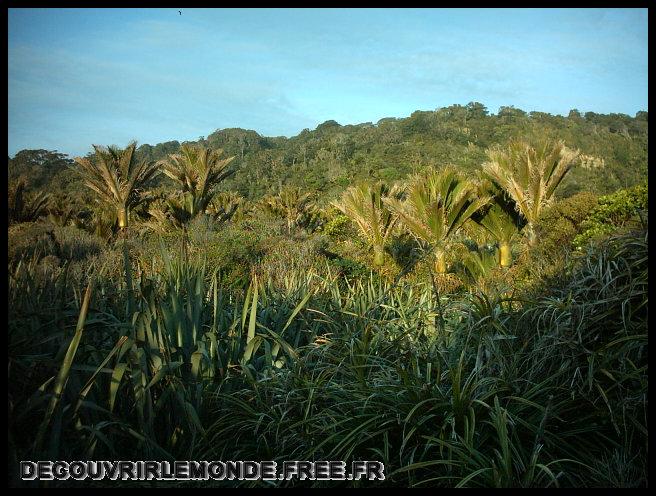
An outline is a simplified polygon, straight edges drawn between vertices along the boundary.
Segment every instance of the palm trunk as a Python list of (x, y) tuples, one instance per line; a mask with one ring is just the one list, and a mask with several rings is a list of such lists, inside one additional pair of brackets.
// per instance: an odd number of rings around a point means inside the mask
[(512, 266), (512, 254), (510, 244), (508, 241), (503, 241), (499, 243), (499, 263), (501, 267), (506, 268)]
[(128, 208), (126, 207), (119, 207), (118, 212), (118, 222), (120, 229), (124, 229), (128, 227)]
[(383, 266), (384, 262), (384, 249), (382, 245), (374, 245), (374, 256), (373, 263), (376, 268), (380, 268)]
[(445, 255), (444, 251), (440, 249), (435, 251), (434, 272), (432, 278), (434, 296), (436, 301), (436, 305), (437, 313), (435, 319), (435, 328), (442, 332), (443, 332), (445, 327), (444, 323), (444, 319), (440, 296), (439, 287), (441, 278), (447, 271)]
[(431, 275), (431, 279), (435, 301), (436, 310), (437, 310), (434, 321), (434, 325), (436, 330), (442, 334), (445, 328), (444, 317), (441, 302), (439, 288), (439, 283), (438, 279), (444, 274), (435, 273)]
[(527, 235), (528, 243), (530, 247), (535, 247), (537, 244), (537, 238), (534, 227), (533, 223), (529, 222), (526, 226), (526, 231)]
[(443, 250), (435, 250), (435, 260), (434, 265), (435, 273), (439, 275), (445, 274), (447, 270), (445, 254)]
[(127, 304), (127, 311), (126, 318), (128, 322), (132, 322), (133, 313), (135, 309), (134, 290), (132, 278), (132, 269), (127, 242), (125, 236), (125, 231), (121, 231), (120, 236), (122, 240), (124, 264), (124, 271), (126, 282), (126, 286), (128, 299)]

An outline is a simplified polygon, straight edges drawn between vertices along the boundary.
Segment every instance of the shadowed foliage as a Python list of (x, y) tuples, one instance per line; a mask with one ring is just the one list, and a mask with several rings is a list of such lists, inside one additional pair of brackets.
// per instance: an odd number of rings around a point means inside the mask
[(18, 180), (8, 189), (8, 223), (11, 224), (25, 222), (34, 222), (41, 216), (45, 214), (50, 200), (50, 195), (43, 192), (38, 192), (34, 194), (27, 194), (25, 191), (26, 183), (22, 180)]
[(517, 210), (513, 201), (504, 191), (500, 189), (493, 183), (484, 179), (481, 184), (481, 189), (479, 194), (490, 196), (492, 200), (489, 205), (482, 209), (474, 215), (473, 219), (491, 236), (498, 245), (498, 264), (502, 267), (508, 267), (512, 264), (511, 241), (525, 223)]

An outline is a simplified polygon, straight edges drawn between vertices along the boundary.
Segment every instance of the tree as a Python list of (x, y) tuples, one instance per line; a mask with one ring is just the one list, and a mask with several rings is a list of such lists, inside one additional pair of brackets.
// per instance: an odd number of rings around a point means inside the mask
[(337, 129), (341, 127), (339, 123), (334, 120), (328, 120), (318, 125), (316, 129), (317, 132), (322, 132), (329, 131), (335, 129)]
[(439, 171), (432, 169), (425, 173), (415, 176), (407, 190), (407, 198), (404, 202), (391, 197), (385, 200), (390, 209), (398, 215), (403, 223), (424, 249), (434, 255), (434, 271), (437, 275), (446, 273), (446, 253), (451, 239), (476, 212), (490, 201), (489, 197), (479, 197), (477, 185), (465, 179), (450, 167)]
[(391, 188), (381, 182), (373, 184), (365, 182), (349, 188), (342, 194), (341, 201), (331, 203), (357, 225), (362, 236), (373, 249), (374, 253), (373, 262), (375, 267), (379, 268), (383, 266), (384, 260), (384, 247), (395, 227), (397, 220), (397, 215), (393, 213), (384, 202), (384, 198), (392, 198), (401, 199), (402, 190), (396, 186)]
[(476, 102), (471, 102), (466, 105), (467, 113), (467, 119), (481, 119), (485, 118), (488, 114), (488, 109), (482, 103)]
[(552, 203), (554, 192), (567, 173), (573, 166), (579, 155), (578, 151), (567, 148), (562, 141), (554, 141), (543, 140), (534, 147), (522, 141), (514, 140), (504, 149), (498, 146), (487, 149), (488, 161), (483, 164), (483, 170), (495, 184), (506, 192), (514, 201), (517, 209), (527, 223), (525, 228), (529, 244), (533, 246), (537, 243), (535, 225), (545, 207)]
[(515, 108), (515, 107), (511, 105), (509, 106), (500, 106), (497, 116), (504, 119), (507, 122), (511, 122), (516, 119), (518, 119), (526, 116), (526, 112), (520, 109)]
[(465, 179), (453, 169), (449, 167), (438, 171), (431, 169), (414, 177), (408, 187), (405, 201), (389, 197), (385, 201), (391, 210), (397, 214), (410, 233), (418, 242), (426, 254), (433, 254), (433, 275), (432, 279), (437, 311), (434, 325), (444, 330), (444, 319), (437, 281), (447, 272), (446, 255), (452, 238), (477, 211), (489, 202), (489, 198), (477, 196), (478, 185)]
[(294, 227), (308, 227), (312, 225), (316, 219), (317, 215), (311, 193), (304, 193), (300, 188), (288, 186), (281, 189), (278, 195), (268, 195), (261, 200), (260, 206), (271, 213), (285, 218), (287, 225), (287, 229), (290, 234)]
[(51, 196), (40, 191), (33, 195), (29, 195), (25, 193), (26, 185), (25, 181), (21, 179), (8, 188), (8, 224), (27, 222), (33, 222), (46, 213), (46, 209)]
[(181, 189), (182, 198), (176, 201), (179, 207), (187, 211), (188, 217), (184, 222), (193, 218), (197, 215), (205, 212), (214, 195), (219, 184), (234, 173), (235, 169), (229, 169), (228, 166), (234, 157), (221, 158), (223, 150), (188, 144), (183, 144), (179, 153), (169, 155), (167, 159), (161, 160), (157, 163), (165, 174), (178, 183)]
[(158, 173), (158, 168), (156, 164), (145, 160), (138, 162), (135, 156), (136, 142), (132, 141), (124, 150), (114, 146), (105, 147), (94, 145), (95, 153), (93, 159), (77, 157), (74, 159), (80, 167), (79, 171), (83, 178), (85, 185), (97, 194), (98, 200), (116, 210), (120, 229), (125, 229), (128, 225), (129, 213), (130, 209), (140, 204), (144, 199), (142, 190), (146, 183)]
[(60, 226), (74, 225), (80, 228), (84, 227), (83, 219), (85, 214), (91, 213), (77, 205), (75, 199), (68, 195), (60, 193), (56, 193), (51, 196), (47, 209), (47, 219), (53, 224)]
[(489, 196), (493, 199), (488, 206), (482, 209), (474, 215), (473, 220), (484, 229), (498, 243), (498, 262), (501, 267), (509, 267), (512, 263), (511, 241), (522, 225), (522, 219), (515, 208), (515, 204), (505, 191), (501, 190), (493, 183), (489, 181), (484, 181), (481, 185), (480, 195)]
[(223, 223), (227, 222), (241, 210), (243, 210), (244, 198), (237, 193), (231, 191), (227, 192), (222, 192), (216, 195), (209, 205), (206, 213), (216, 222)]

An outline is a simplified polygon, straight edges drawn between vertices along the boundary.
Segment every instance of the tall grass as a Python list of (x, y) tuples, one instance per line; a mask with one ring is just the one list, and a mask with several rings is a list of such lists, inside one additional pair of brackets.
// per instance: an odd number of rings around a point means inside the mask
[[(65, 459), (381, 460), (386, 466), (386, 480), (377, 484), (396, 486), (478, 487), (647, 486), (647, 232), (617, 237), (579, 259), (562, 278), (567, 282), (530, 301), (480, 293), (440, 300), (445, 325), (437, 326), (433, 287), (372, 277), (345, 281), (329, 270), (252, 275), (250, 284), (236, 290), (220, 271), (209, 272), (203, 260), (163, 252), (158, 266), (137, 265), (126, 251), (123, 282), (95, 274), (95, 290), (83, 292), (87, 279), (67, 277), (65, 270), (37, 277), (36, 262), (18, 264), (9, 275), (10, 303), (15, 305), (10, 333), (9, 381), (10, 459)], [(266, 484), (284, 486), (314, 484), (309, 481), (273, 481)], [(334, 481), (323, 485), (370, 485), (374, 482)], [(35, 440), (20, 433), (39, 432)], [(233, 481), (224, 484), (265, 484)]]
[[(389, 474), (384, 484), (493, 487), (646, 485), (647, 443), (647, 236), (614, 239), (598, 252), (591, 253), (568, 275), (569, 283), (536, 301), (518, 303), (479, 296), (461, 307), (461, 315), (446, 327), (452, 338), (418, 332), (421, 319), (413, 318), (415, 332), (399, 332), (405, 323), (386, 312), (392, 308), (407, 315), (419, 310), (421, 299), (401, 304), (391, 294), (375, 319), (342, 309), (323, 320), (330, 339), (297, 350), (299, 357), (292, 368), (281, 370), (273, 379), (248, 381), (241, 390), (219, 393), (215, 399), (218, 418), (209, 429), (203, 457), (250, 459), (375, 459), (383, 461)], [(359, 300), (356, 296), (345, 300), (350, 306)], [(359, 288), (354, 292), (362, 298), (367, 292)]]

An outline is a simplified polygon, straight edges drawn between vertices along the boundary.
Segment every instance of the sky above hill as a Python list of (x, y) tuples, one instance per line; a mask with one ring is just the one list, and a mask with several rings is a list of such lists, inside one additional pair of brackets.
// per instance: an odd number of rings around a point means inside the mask
[(42, 148), (80, 156), (90, 152), (92, 143), (125, 145), (132, 139), (151, 144), (172, 140), (195, 140), (218, 129), (233, 127), (252, 129), (266, 136), (292, 136), (332, 118), (341, 124), (374, 123), (384, 117), (407, 117), (414, 111), (479, 101), (495, 114), (500, 106), (511, 105), (524, 110), (566, 115), (573, 107), (585, 112), (634, 114), (647, 109), (647, 9), (181, 9), (158, 9), (8, 9), (8, 147), (10, 156), (23, 149)]

